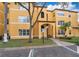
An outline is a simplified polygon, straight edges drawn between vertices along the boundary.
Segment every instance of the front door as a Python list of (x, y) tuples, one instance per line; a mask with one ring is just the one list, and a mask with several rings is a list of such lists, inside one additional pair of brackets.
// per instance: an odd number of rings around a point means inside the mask
[(53, 26), (50, 25), (47, 30), (47, 35), (49, 38), (53, 37)]

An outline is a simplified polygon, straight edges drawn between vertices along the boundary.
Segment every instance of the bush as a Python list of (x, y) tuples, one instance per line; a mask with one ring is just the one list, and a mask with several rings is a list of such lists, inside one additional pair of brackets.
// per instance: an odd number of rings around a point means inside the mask
[(68, 39), (69, 40), (73, 38), (71, 37), (59, 37), (59, 39)]
[(4, 39), (3, 38), (3, 36), (0, 36), (0, 40)]
[(38, 39), (40, 37), (33, 37), (33, 39)]
[(66, 37), (66, 39), (70, 40), (71, 39), (73, 38), (71, 37)]
[(57, 37), (60, 39), (65, 39), (65, 37)]

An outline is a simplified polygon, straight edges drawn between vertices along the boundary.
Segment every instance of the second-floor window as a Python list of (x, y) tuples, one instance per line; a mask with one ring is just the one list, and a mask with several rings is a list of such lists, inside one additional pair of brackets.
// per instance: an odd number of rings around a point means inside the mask
[(19, 22), (22, 23), (29, 23), (30, 21), (29, 16), (19, 16)]
[(68, 16), (69, 17), (71, 17), (70, 13)]
[(44, 12), (41, 12), (41, 18), (44, 18)]
[(64, 21), (58, 21), (58, 25), (64, 25)]
[(64, 12), (57, 12), (57, 15), (60, 16), (64, 16)]

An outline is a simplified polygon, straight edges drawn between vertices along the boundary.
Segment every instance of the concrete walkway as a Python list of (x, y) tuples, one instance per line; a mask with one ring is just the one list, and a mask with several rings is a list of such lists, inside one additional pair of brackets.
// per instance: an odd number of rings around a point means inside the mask
[(58, 39), (52, 39), (57, 45), (62, 46), (60, 45), (66, 46), (75, 45), (75, 44), (67, 42), (61, 41)]
[[(52, 39), (58, 46), (62, 46), (62, 47), (67, 49), (75, 53), (77, 53), (77, 45), (67, 42), (61, 41), (58, 39)], [(78, 52), (78, 54), (79, 54), (79, 53)]]

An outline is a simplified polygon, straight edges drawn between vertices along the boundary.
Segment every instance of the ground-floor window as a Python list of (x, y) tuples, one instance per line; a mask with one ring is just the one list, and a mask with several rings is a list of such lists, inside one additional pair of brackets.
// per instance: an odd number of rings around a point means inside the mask
[(19, 35), (22, 36), (28, 36), (29, 34), (29, 30), (27, 29), (28, 30), (24, 29), (19, 29)]
[(64, 35), (65, 33), (65, 31), (63, 30), (58, 30), (58, 34), (60, 35)]
[(41, 26), (41, 32), (44, 32), (44, 26)]

